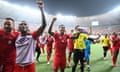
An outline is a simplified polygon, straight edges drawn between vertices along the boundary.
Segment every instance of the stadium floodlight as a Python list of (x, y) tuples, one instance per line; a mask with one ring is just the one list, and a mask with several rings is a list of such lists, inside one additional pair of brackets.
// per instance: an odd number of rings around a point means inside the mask
[(118, 6), (114, 9), (112, 10), (114, 11), (120, 11), (120, 6)]
[(0, 3), (5, 4), (3, 5), (9, 6), (10, 4), (10, 3), (6, 1), (0, 0)]
[(110, 13), (114, 13), (112, 12), (117, 13), (120, 11), (120, 6), (118, 6), (111, 11), (110, 12)]
[(39, 14), (39, 11), (37, 10), (31, 9), (30, 7), (26, 6), (24, 6), (23, 9), (25, 12), (37, 15)]
[(59, 18), (62, 17), (62, 14), (58, 13), (56, 16)]
[(64, 16), (61, 14), (59, 13), (56, 15), (57, 19), (62, 20), (64, 20)]

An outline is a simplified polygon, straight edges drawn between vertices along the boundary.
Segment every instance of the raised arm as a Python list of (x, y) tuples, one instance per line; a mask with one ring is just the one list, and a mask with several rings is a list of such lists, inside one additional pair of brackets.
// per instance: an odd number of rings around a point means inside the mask
[(97, 34), (97, 37), (88, 37), (88, 40), (92, 41), (94, 43), (99, 43), (101, 41), (99, 40), (101, 36), (99, 35), (101, 34)]
[[(91, 39), (96, 40), (100, 39), (101, 35), (99, 34), (96, 35), (98, 36)], [(90, 36), (89, 38), (91, 38)]]
[(55, 16), (52, 20), (52, 21), (48, 30), (48, 33), (53, 36), (54, 35), (54, 31), (53, 33), (52, 30), (53, 25), (56, 20)]
[(72, 39), (77, 39), (79, 37), (80, 33), (75, 33), (77, 34), (73, 34), (71, 38)]
[(42, 20), (42, 25), (38, 28), (37, 32), (36, 32), (39, 37), (43, 32), (44, 31), (46, 26), (46, 22), (45, 15), (43, 9), (44, 5), (42, 1), (38, 1), (37, 4), (40, 9), (41, 13), (42, 18), (41, 16)]

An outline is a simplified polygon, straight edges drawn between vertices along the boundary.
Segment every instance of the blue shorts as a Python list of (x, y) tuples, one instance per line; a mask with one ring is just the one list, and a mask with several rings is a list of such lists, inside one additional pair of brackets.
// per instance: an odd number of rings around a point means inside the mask
[(88, 61), (90, 60), (90, 50), (86, 49), (85, 50), (85, 60)]

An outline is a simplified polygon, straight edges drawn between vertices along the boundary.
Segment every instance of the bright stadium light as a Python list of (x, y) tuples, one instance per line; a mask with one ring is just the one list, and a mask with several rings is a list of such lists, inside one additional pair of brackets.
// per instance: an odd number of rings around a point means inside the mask
[[(15, 13), (16, 17), (18, 14), (19, 18), (23, 18), (24, 20), (24, 17), (28, 17), (28, 16), (32, 17), (36, 17), (34, 18), (38, 17), (39, 14), (40, 16), (40, 11), (38, 10), (34, 10), (36, 9), (31, 8), (28, 6), (21, 6), (16, 4), (12, 4), (6, 1), (1, 0), (3, 1), (0, 0), (1, 7), (4, 9), (7, 9), (5, 8), (10, 7), (12, 8), (6, 10), (9, 12), (12, 12), (10, 11), (15, 12), (13, 15), (12, 13), (13, 17)], [(9, 15), (9, 13), (5, 12), (5, 13)], [(47, 14), (46, 12), (45, 14)], [(4, 5), (4, 8), (3, 7)]]
[(62, 17), (62, 14), (58, 13), (56, 16), (59, 18)]
[(98, 26), (99, 25), (99, 21), (92, 21), (91, 25), (94, 26)]
[(120, 6), (118, 6), (114, 9), (112, 10), (114, 11), (120, 11)]
[[(22, 6), (14, 4), (12, 4), (6, 1), (0, 0), (0, 4), (1, 3), (6, 6), (10, 6), (16, 9), (17, 9), (17, 12), (19, 10), (24, 11), (28, 13), (35, 14), (35, 15), (39, 15), (40, 14), (39, 10), (37, 10), (33, 9), (28, 6)], [(45, 14), (47, 14), (46, 12)]]
[(3, 5), (9, 6), (10, 4), (10, 3), (6, 1), (0, 0), (0, 3), (5, 4)]
[(118, 6), (111, 11), (108, 13), (118, 13), (120, 10), (120, 6)]
[(31, 9), (30, 7), (26, 6), (22, 8), (26, 13), (30, 13), (34, 15), (39, 15), (41, 13), (37, 10)]

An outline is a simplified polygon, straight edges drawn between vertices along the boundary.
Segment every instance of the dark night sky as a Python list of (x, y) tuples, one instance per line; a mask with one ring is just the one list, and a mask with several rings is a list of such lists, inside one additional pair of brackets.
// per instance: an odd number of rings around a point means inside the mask
[[(120, 5), (120, 0), (43, 0), (45, 4), (45, 9), (47, 12), (47, 13), (55, 15), (58, 13), (60, 13), (64, 15), (68, 15), (83, 16), (90, 16), (100, 14), (105, 13)], [(36, 0), (5, 0), (7, 1), (15, 4), (24, 5), (30, 6), (34, 8), (37, 8), (35, 4)]]

